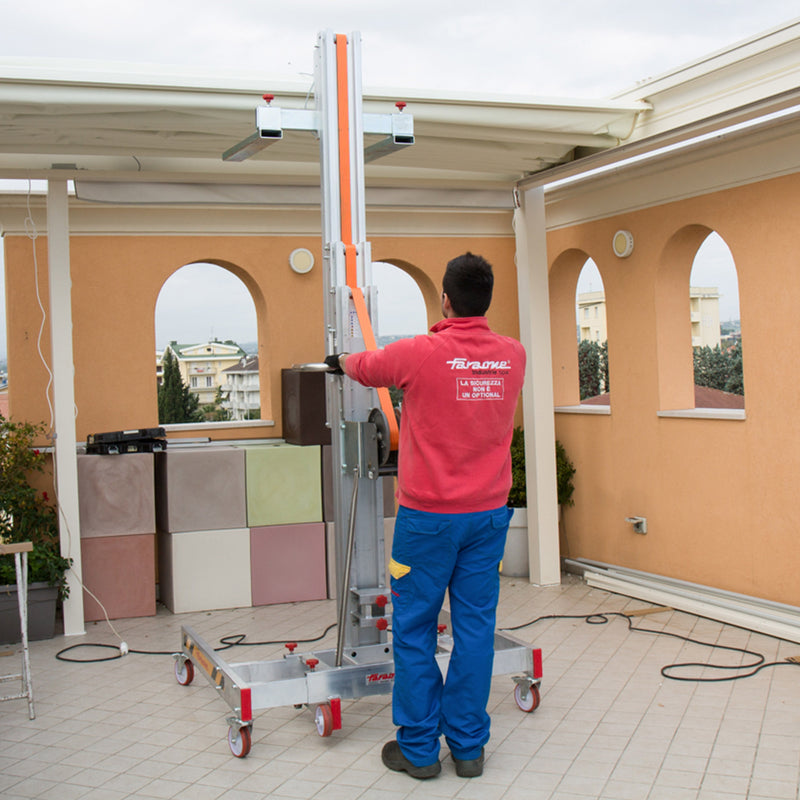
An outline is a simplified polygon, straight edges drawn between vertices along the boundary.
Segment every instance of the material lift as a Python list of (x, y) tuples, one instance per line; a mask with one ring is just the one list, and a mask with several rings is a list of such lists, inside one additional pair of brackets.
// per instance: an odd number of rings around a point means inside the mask
[[(188, 686), (198, 668), (230, 706), (228, 741), (233, 756), (244, 757), (250, 752), (254, 711), (290, 705), (314, 708), (317, 732), (323, 737), (342, 727), (341, 701), (392, 692), (394, 669), (390, 634), (391, 594), (386, 581), (383, 528), (382, 476), (395, 472), (398, 424), (387, 389), (369, 389), (341, 376), (329, 375), (326, 380), (327, 421), (332, 431), (333, 481), (338, 614), (337, 649), (301, 653), (289, 642), (283, 659), (228, 664), (190, 625), (181, 628), (181, 652), (174, 654), (177, 683)], [(315, 54), (315, 109), (287, 110), (271, 105), (272, 96), (264, 95), (267, 105), (256, 108), (256, 132), (223, 154), (225, 160), (242, 160), (281, 139), (285, 130), (312, 131), (320, 142), (326, 345), (326, 353), (375, 349), (376, 289), (371, 283), (371, 250), (365, 234), (364, 163), (414, 144), (413, 119), (398, 102), (396, 114), (363, 114), (362, 105), (359, 34), (337, 35), (327, 31), (319, 34)], [(496, 632), (493, 674), (515, 674), (514, 700), (522, 711), (532, 711), (540, 704), (541, 650)], [(447, 613), (441, 612), (436, 660), (445, 675), (454, 640), (449, 634)], [(385, 137), (364, 149), (364, 135)], [(325, 364), (308, 364), (300, 368), (323, 369)]]

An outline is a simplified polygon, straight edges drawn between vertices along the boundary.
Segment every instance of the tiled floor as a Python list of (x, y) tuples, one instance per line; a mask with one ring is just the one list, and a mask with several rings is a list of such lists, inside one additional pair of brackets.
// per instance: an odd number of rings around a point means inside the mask
[[(482, 778), (459, 779), (447, 757), (440, 778), (423, 782), (384, 769), (379, 748), (394, 735), (388, 696), (343, 702), (343, 729), (324, 739), (318, 736), (309, 709), (280, 708), (256, 713), (251, 754), (243, 760), (232, 757), (226, 741), (228, 707), (200, 674), (189, 688), (177, 685), (170, 656), (134, 654), (103, 663), (77, 664), (55, 660), (56, 652), (81, 641), (117, 643), (106, 623), (91, 624), (85, 637), (35, 642), (31, 647), (37, 718), (30, 722), (23, 699), (0, 704), (0, 796), (8, 800), (27, 798), (254, 800), (267, 797), (378, 800), (441, 798), (528, 800), (605, 798), (609, 800), (797, 799), (800, 764), (800, 667), (782, 666), (741, 681), (718, 683), (678, 682), (662, 678), (660, 667), (679, 660), (729, 662), (738, 656), (651, 634), (629, 632), (625, 619), (613, 618), (605, 625), (571, 619), (545, 620), (514, 634), (543, 648), (545, 673), (540, 708), (527, 715), (514, 705), (510, 676), (496, 676), (490, 701), (494, 727)], [(120, 620), (114, 625), (133, 650), (177, 650), (181, 624), (190, 623), (211, 643), (226, 635), (244, 633), (252, 641), (306, 638), (322, 632), (336, 617), (333, 601), (175, 616), (162, 609), (155, 618)], [(641, 608), (645, 604), (588, 587), (576, 576), (565, 576), (562, 586), (539, 589), (517, 579), (503, 578), (498, 623), (511, 627), (544, 614), (576, 615)], [(757, 650), (772, 662), (800, 652), (800, 647), (675, 611), (634, 618), (633, 624)], [(278, 658), (284, 648), (263, 646), (227, 651), (228, 662)], [(16, 657), (0, 658), (0, 672), (16, 670)], [(77, 650), (74, 657), (106, 656), (113, 652)], [(335, 631), (319, 647), (335, 648)]]

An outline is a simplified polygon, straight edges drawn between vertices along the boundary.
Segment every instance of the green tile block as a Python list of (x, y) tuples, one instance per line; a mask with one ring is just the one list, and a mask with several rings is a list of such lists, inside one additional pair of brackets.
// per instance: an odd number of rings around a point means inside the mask
[(282, 444), (246, 448), (246, 483), (248, 526), (252, 527), (322, 521), (321, 452), (320, 446), (298, 446)]

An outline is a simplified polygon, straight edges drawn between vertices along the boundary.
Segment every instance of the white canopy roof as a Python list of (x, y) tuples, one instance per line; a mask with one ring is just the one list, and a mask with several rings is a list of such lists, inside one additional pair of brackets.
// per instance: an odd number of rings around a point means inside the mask
[[(254, 110), (265, 91), (275, 95), (274, 105), (292, 109), (314, 104), (310, 85), (245, 81), (222, 81), (201, 77), (160, 75), (139, 69), (60, 62), (47, 65), (0, 61), (0, 177), (46, 177), (53, 169), (68, 170), (72, 177), (112, 180), (318, 185), (319, 145), (311, 132), (287, 132), (284, 141), (241, 163), (222, 162), (221, 153), (254, 131)], [(368, 183), (374, 186), (505, 187), (528, 174), (573, 159), (577, 153), (613, 147), (631, 132), (637, 115), (650, 106), (641, 100), (587, 101), (439, 95), (386, 90), (365, 92), (364, 113), (393, 113), (395, 101), (404, 100), (414, 118), (416, 144), (369, 166)]]

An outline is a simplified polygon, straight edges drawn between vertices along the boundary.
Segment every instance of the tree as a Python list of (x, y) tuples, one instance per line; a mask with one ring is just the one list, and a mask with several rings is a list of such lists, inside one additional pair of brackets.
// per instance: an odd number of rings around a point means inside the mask
[(590, 397), (594, 397), (610, 390), (608, 366), (608, 355), (607, 342), (599, 343), (588, 340), (582, 340), (578, 346), (579, 375), (580, 387), (580, 399), (583, 400)]
[(608, 353), (608, 343), (606, 339), (600, 346), (600, 369), (603, 392), (610, 392), (609, 368)]
[(158, 404), (159, 424), (172, 424), (203, 421), (203, 416), (199, 409), (199, 402), (197, 397), (191, 394), (188, 387), (183, 383), (178, 363), (171, 350), (167, 349), (163, 362), (162, 382), (158, 389)]
[(205, 405), (201, 408), (201, 412), (205, 421), (227, 421), (231, 419), (231, 414), (230, 410), (223, 407), (224, 398), (221, 387), (218, 388), (213, 402)]
[(744, 395), (743, 373), (743, 364), (741, 348), (738, 343), (727, 350), (730, 370), (725, 386), (724, 391), (740, 395)]
[(737, 343), (724, 350), (718, 345), (712, 348), (708, 346), (695, 348), (693, 352), (694, 376), (694, 384), (740, 395), (744, 395), (742, 353), (741, 346)]

